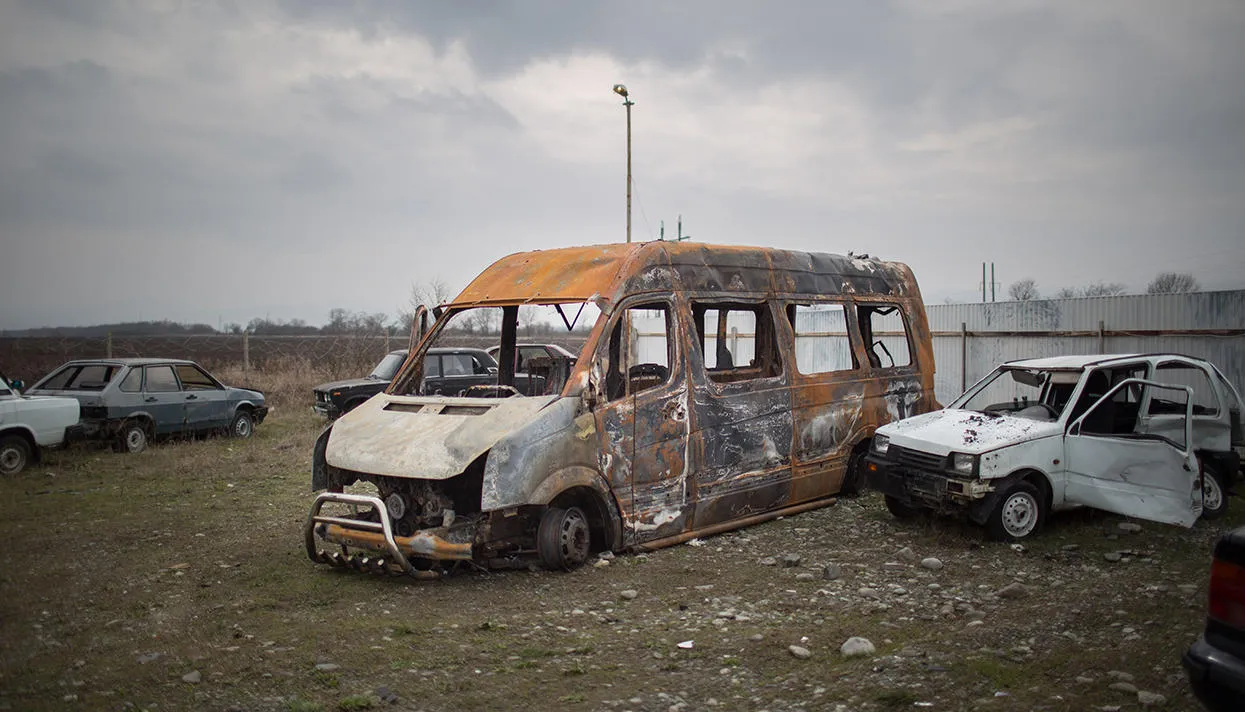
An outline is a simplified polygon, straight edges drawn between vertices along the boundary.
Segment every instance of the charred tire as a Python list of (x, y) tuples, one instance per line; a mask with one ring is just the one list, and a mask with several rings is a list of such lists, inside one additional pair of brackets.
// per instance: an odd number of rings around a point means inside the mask
[(583, 564), (587, 559), (591, 550), (591, 539), (589, 522), (583, 511), (577, 507), (562, 508), (550, 507), (545, 512), (539, 524), (537, 540), (537, 550), (542, 563), (547, 569), (570, 571)]
[(234, 417), (229, 427), (228, 435), (235, 438), (244, 439), (250, 438), (253, 434), (254, 430), (254, 420), (249, 411), (243, 410), (239, 410)]
[(859, 448), (851, 453), (847, 462), (843, 479), (840, 486), (839, 495), (846, 497), (854, 497), (860, 494), (864, 477), (863, 471), (867, 448)]
[(31, 447), (23, 437), (15, 435), (0, 437), (0, 475), (6, 476), (15, 475), (23, 471), (31, 459)]
[(149, 439), (146, 424), (140, 421), (131, 421), (124, 424), (120, 430), (115, 448), (119, 452), (134, 454), (140, 453), (147, 448)]
[(1036, 486), (1028, 482), (1017, 481), (1000, 495), (986, 523), (987, 532), (990, 538), (999, 541), (1016, 541), (1024, 539), (1035, 533), (1044, 522), (1046, 516), (1044, 499)]
[(929, 510), (916, 506), (912, 506), (904, 503), (899, 499), (891, 495), (885, 495), (884, 499), (888, 510), (896, 519), (907, 521), (913, 520), (926, 515)]
[(1203, 466), (1201, 471), (1202, 479), (1202, 489), (1203, 503), (1202, 518), (1209, 520), (1218, 519), (1226, 513), (1228, 506), (1228, 497), (1222, 480), (1213, 468)]

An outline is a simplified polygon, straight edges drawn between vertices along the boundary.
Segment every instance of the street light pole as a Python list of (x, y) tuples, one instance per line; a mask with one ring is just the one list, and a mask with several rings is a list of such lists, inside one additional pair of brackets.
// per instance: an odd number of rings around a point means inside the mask
[(626, 110), (626, 144), (627, 160), (626, 193), (626, 242), (631, 243), (631, 231), (632, 171), (631, 128), (631, 108), (634, 102), (629, 99), (627, 88), (621, 84), (613, 85), (613, 91), (623, 97)]

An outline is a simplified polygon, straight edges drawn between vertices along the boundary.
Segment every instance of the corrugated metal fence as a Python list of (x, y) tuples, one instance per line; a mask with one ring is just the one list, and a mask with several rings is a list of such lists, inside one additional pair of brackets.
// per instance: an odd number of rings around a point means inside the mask
[(1245, 387), (1245, 290), (1163, 295), (1143, 295), (968, 304), (927, 305), (936, 361), (936, 393), (940, 402), (947, 403), (1001, 362), (1015, 359), (1070, 354), (1175, 352), (1203, 358), (1217, 365), (1238, 389)]

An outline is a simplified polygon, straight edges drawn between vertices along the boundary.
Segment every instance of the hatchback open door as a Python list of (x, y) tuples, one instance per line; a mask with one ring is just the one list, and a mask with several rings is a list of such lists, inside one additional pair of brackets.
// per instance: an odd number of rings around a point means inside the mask
[[(1170, 385), (1131, 377), (1119, 382), (1069, 425), (1064, 440), (1067, 481), (1065, 496), (1067, 501), (1128, 516), (1191, 527), (1202, 512), (1202, 489), (1199, 468), (1193, 451), (1191, 430), (1193, 393), (1191, 387)], [(1145, 432), (1137, 408), (1149, 391), (1156, 392), (1162, 389), (1165, 400), (1185, 399), (1183, 424), (1164, 435)]]

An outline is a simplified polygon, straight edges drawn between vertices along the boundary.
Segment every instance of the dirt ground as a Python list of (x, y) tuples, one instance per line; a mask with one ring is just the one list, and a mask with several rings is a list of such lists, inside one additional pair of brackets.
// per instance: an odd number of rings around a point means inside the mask
[[(531, 709), (679, 710), (896, 709), (1078, 710), (1197, 709), (1178, 660), (1202, 627), (1211, 544), (1220, 532), (1245, 522), (1245, 505), (1235, 501), (1227, 517), (1186, 530), (1141, 522), (1138, 533), (1124, 530), (1121, 517), (1086, 511), (1055, 516), (1040, 537), (1020, 548), (984, 541), (980, 531), (948, 519), (905, 524), (892, 520), (876, 495), (645, 555), (627, 555), (571, 573), (467, 571), (433, 583), (337, 571), (306, 560), (300, 532), (309, 504), (309, 453), (321, 424), (302, 405), (279, 408), (250, 441), (214, 439), (163, 444), (135, 457), (82, 447), (48, 456), (47, 463), (0, 483), (0, 709), (182, 710)], [(845, 658), (839, 647), (853, 635), (872, 641), (874, 653)], [(940, 560), (937, 571), (921, 564), (928, 556)]]

